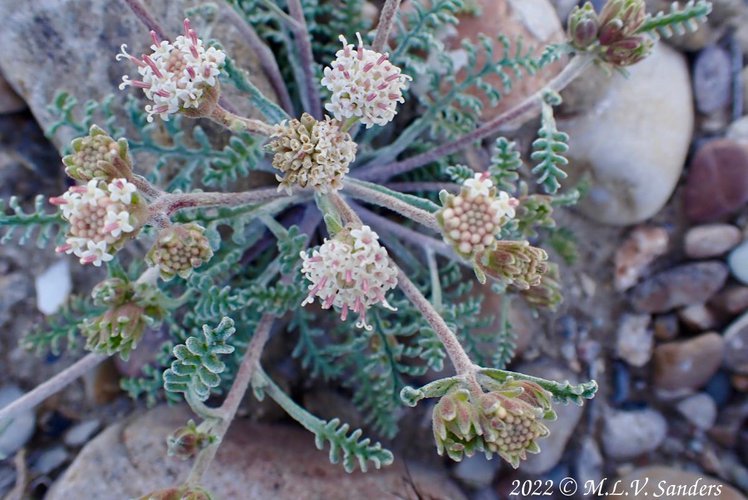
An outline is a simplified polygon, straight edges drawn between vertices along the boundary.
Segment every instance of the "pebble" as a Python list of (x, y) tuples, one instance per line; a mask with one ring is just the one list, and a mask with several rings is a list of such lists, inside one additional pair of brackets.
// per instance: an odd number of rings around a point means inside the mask
[(650, 330), (651, 317), (646, 314), (641, 315), (625, 314), (620, 320), (617, 331), (617, 339), (616, 350), (618, 356), (632, 366), (641, 367), (647, 364), (651, 357), (654, 344), (652, 328)]
[(708, 306), (704, 304), (695, 304), (683, 308), (678, 311), (678, 316), (685, 326), (693, 330), (699, 331), (703, 331), (715, 328), (719, 324), (719, 319), (712, 309)]
[(626, 239), (616, 251), (614, 259), (615, 264), (614, 279), (615, 288), (619, 291), (624, 291), (635, 285), (644, 274), (650, 264), (658, 257), (662, 255), (668, 250), (669, 236), (664, 228), (652, 226), (639, 226), (632, 230)]
[(685, 252), (687, 256), (694, 259), (698, 259), (716, 257), (723, 255), (737, 245), (742, 240), (742, 234), (738, 228), (730, 224), (707, 224), (693, 227), (689, 229), (685, 236)]
[(30, 469), (33, 472), (40, 475), (47, 475), (64, 464), (69, 459), (69, 453), (62, 444), (42, 451), (33, 463)]
[(590, 436), (587, 436), (582, 440), (581, 445), (575, 460), (575, 477), (579, 484), (585, 484), (589, 481), (598, 482), (602, 479), (604, 460), (600, 448), (594, 438)]
[(731, 95), (731, 60), (727, 51), (717, 46), (709, 46), (700, 52), (695, 61), (693, 69), (693, 83), (694, 95), (698, 110), (703, 113), (712, 113), (726, 106)]
[[(11, 456), (18, 450), (25, 445), (27, 441), (31, 438), (34, 432), (36, 423), (36, 417), (33, 410), (27, 410), (10, 419), (0, 420), (0, 459)], [(25, 394), (21, 389), (13, 385), (7, 385), (0, 388), (0, 408), (3, 408)]]
[(730, 378), (726, 371), (720, 369), (709, 381), (704, 387), (704, 391), (711, 396), (720, 409), (728, 403), (733, 393), (730, 382)]
[(464, 485), (476, 489), (480, 489), (490, 485), (500, 466), (499, 460), (487, 460), (483, 454), (477, 454), (472, 457), (467, 457), (457, 464), (452, 471), (452, 475)]
[(664, 312), (683, 306), (705, 303), (722, 288), (727, 278), (728, 271), (726, 266), (720, 261), (706, 261), (681, 265), (659, 273), (641, 283), (634, 288), (631, 295), (631, 301), (635, 309), (641, 312), (653, 313)]
[(707, 430), (714, 426), (717, 415), (717, 407), (715, 402), (708, 394), (702, 393), (698, 393), (684, 399), (679, 402), (676, 406), (677, 410), (691, 423), (700, 430)]
[(558, 120), (559, 129), (570, 135), (568, 156), (571, 164), (567, 185), (572, 185), (588, 174), (591, 184), (587, 195), (577, 206), (586, 216), (601, 223), (615, 225), (629, 225), (641, 222), (653, 216), (667, 203), (680, 177), (691, 140), (694, 120), (693, 102), (688, 67), (684, 56), (663, 44), (658, 43), (652, 55), (640, 63), (628, 68), (629, 76), (613, 74), (607, 85), (607, 92), (589, 112)]
[(66, 431), (63, 440), (66, 445), (70, 447), (76, 447), (81, 446), (87, 442), (88, 442), (91, 437), (101, 426), (101, 421), (97, 419), (93, 419), (80, 422)]
[[(709, 498), (723, 500), (745, 500), (745, 497), (734, 488), (719, 480), (700, 473), (689, 472), (672, 467), (660, 466), (650, 466), (635, 469), (620, 479), (616, 493), (620, 492), (621, 497), (638, 498), (665, 498), (673, 500), (695, 498)], [(679, 487), (686, 491), (678, 493)]]
[(35, 278), (35, 283), (37, 302), (37, 307), (44, 315), (51, 315), (56, 313), (67, 300), (72, 289), (72, 283), (69, 260), (64, 257), (53, 264), (39, 275)]
[(602, 443), (606, 456), (616, 459), (630, 459), (657, 449), (664, 440), (667, 434), (667, 423), (664, 417), (658, 412), (649, 408), (631, 411), (621, 411), (610, 409), (604, 414), (604, 424), (602, 436)]
[[(748, 116), (743, 116), (730, 124), (725, 133), (725, 138), (740, 142), (748, 143)], [(748, 75), (748, 74), (744, 69), (744, 74)], [(744, 103), (748, 103), (748, 101), (744, 101)]]
[(679, 324), (677, 316), (671, 313), (669, 314), (664, 314), (655, 316), (653, 324), (654, 334), (655, 338), (661, 341), (666, 341), (673, 340), (679, 336)]
[(725, 343), (721, 335), (712, 332), (703, 334), (688, 340), (671, 342), (661, 344), (655, 348), (653, 359), (654, 365), (654, 384), (659, 389), (677, 393), (682, 391), (695, 390), (703, 387), (716, 372), (722, 363), (725, 347)]
[(727, 260), (731, 273), (737, 280), (746, 285), (748, 285), (748, 240), (746, 240), (730, 252)]
[[(295, 426), (259, 424), (237, 418), (232, 424), (227, 437), (217, 453), (216, 462), (205, 477), (203, 485), (216, 498), (234, 499), (255, 498), (323, 498), (327, 500), (347, 500), (353, 495), (359, 498), (381, 498), (384, 492), (403, 492), (407, 499), (416, 499), (416, 490), (421, 498), (464, 500), (464, 494), (442, 473), (409, 462), (407, 473), (402, 459), (397, 458), (394, 464), (377, 471), (372, 464), (368, 473), (346, 473), (340, 464), (329, 464), (327, 451), (316, 450), (312, 434)], [(65, 500), (81, 498), (137, 498), (147, 493), (184, 480), (192, 463), (166, 457), (165, 437), (195, 416), (183, 406), (161, 406), (136, 417), (110, 426), (89, 442), (45, 496), (45, 500)]]
[(683, 190), (685, 214), (692, 222), (712, 222), (733, 214), (748, 201), (748, 145), (729, 139), (715, 139), (701, 146), (692, 159)]
[(734, 285), (728, 285), (725, 289), (716, 295), (711, 302), (720, 310), (726, 313), (734, 315), (741, 313), (748, 309), (748, 286)]
[(724, 333), (725, 351), (725, 356), (724, 363), (727, 368), (736, 372), (744, 374), (748, 374), (748, 312), (746, 312), (727, 327)]

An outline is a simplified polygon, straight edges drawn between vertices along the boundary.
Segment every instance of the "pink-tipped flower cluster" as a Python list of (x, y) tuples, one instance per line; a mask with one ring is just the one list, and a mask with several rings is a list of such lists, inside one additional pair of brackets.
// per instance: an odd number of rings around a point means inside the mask
[(327, 240), (320, 247), (309, 254), (301, 252), (303, 261), (302, 272), (310, 282), (309, 293), (302, 305), (314, 303), (315, 297), (319, 298), (323, 309), (328, 309), (333, 306), (341, 311), (341, 319), (345, 320), (350, 310), (359, 316), (356, 326), (371, 329), (366, 320), (366, 313), (369, 307), (379, 304), (389, 309), (394, 310), (385, 298), (385, 294), (397, 285), (397, 271), (388, 256), (386, 249), (379, 244), (378, 235), (366, 225), (355, 229), (343, 229), (333, 239)]
[(168, 121), (170, 115), (189, 108), (197, 109), (208, 99), (215, 101), (215, 92), (211, 92), (218, 84), (217, 78), (225, 61), (225, 53), (213, 47), (207, 48), (190, 25), (189, 20), (184, 20), (184, 35), (178, 36), (174, 42), (161, 41), (153, 30), (151, 36), (154, 42), (151, 46), (152, 53), (138, 58), (131, 55), (126, 51), (127, 46), (123, 43), (120, 53), (116, 56), (116, 60), (129, 60), (137, 66), (142, 80), (131, 80), (126, 74), (120, 86), (121, 91), (128, 86), (142, 88), (146, 97), (154, 103), (145, 107), (150, 122), (155, 114)]
[(442, 199), (444, 208), (437, 214), (437, 219), (443, 229), (443, 237), (460, 255), (468, 259), (493, 246), (503, 224), (515, 216), (515, 208), (518, 204), (517, 200), (511, 197), (505, 192), (496, 190), (490, 177), (487, 173), (480, 173), (465, 181), (460, 193), (456, 196), (444, 193)]
[(374, 125), (385, 125), (393, 119), (396, 113), (397, 104), (404, 102), (402, 92), (411, 77), (401, 74), (401, 69), (388, 61), (388, 56), (363, 47), (363, 42), (357, 33), (359, 45), (348, 44), (344, 36), (339, 37), (345, 47), (336, 53), (336, 58), (329, 67), (324, 68), (324, 76), (321, 82), (331, 93), (331, 100), (324, 107), (343, 123), (347, 118), (357, 117), (368, 129)]
[(57, 248), (56, 252), (72, 253), (79, 257), (81, 264), (91, 264), (98, 266), (113, 259), (114, 253), (130, 238), (137, 234), (144, 221), (147, 209), (138, 195), (135, 185), (124, 179), (115, 179), (108, 183), (99, 179), (94, 179), (82, 186), (73, 186), (61, 196), (50, 198), (51, 203), (60, 207), (63, 218), (70, 223), (65, 243)]

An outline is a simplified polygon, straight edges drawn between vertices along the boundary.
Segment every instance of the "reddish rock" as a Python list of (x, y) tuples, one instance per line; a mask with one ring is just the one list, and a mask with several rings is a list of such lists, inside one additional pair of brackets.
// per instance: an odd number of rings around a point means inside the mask
[(682, 265), (657, 274), (643, 282), (633, 289), (631, 296), (631, 302), (636, 309), (641, 312), (654, 313), (665, 312), (679, 307), (705, 303), (723, 287), (728, 275), (728, 270), (726, 265), (718, 261), (707, 261)]
[(730, 314), (739, 314), (748, 309), (748, 286), (732, 285), (727, 287), (712, 299), (712, 304), (721, 311)]
[(628, 237), (618, 249), (614, 257), (615, 267), (614, 278), (615, 288), (620, 291), (626, 290), (635, 285), (652, 261), (666, 252), (669, 240), (668, 233), (662, 227), (640, 226), (631, 231)]
[(695, 390), (704, 386), (719, 368), (722, 363), (725, 347), (725, 343), (721, 335), (712, 332), (701, 335), (685, 341), (664, 343), (655, 348), (653, 359), (654, 363), (654, 382), (656, 387), (668, 391), (677, 392)]
[(748, 201), (748, 146), (729, 139), (716, 139), (702, 146), (692, 160), (687, 177), (684, 194), (685, 213), (690, 220), (698, 222), (711, 222), (732, 214)]

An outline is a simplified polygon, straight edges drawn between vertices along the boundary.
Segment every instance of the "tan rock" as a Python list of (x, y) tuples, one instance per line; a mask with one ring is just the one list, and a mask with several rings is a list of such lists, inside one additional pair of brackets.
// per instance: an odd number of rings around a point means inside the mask
[(648, 266), (658, 257), (662, 255), (668, 250), (669, 236), (664, 228), (652, 226), (640, 226), (631, 231), (628, 237), (617, 250), (614, 259), (615, 264), (614, 277), (615, 290), (624, 291), (635, 285), (645, 272)]
[(721, 335), (714, 333), (707, 333), (685, 341), (664, 343), (656, 347), (654, 353), (654, 383), (657, 388), (672, 392), (695, 390), (705, 385), (721, 365), (725, 349), (725, 343)]

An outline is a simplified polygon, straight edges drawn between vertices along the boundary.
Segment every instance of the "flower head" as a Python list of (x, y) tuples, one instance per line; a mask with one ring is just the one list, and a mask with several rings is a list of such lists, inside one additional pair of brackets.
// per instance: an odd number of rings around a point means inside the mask
[(213, 256), (213, 252), (209, 242), (204, 233), (204, 228), (195, 223), (173, 225), (160, 231), (153, 246), (146, 256), (146, 261), (152, 266), (158, 266), (163, 280), (170, 280), (176, 275), (186, 279), (192, 273), (193, 269), (199, 267)]
[(569, 15), (568, 20), (568, 35), (571, 42), (575, 48), (583, 50), (588, 48), (594, 44), (597, 40), (599, 27), (599, 21), (592, 4), (587, 2), (582, 6), (575, 6)]
[(442, 198), (443, 207), (437, 214), (437, 219), (442, 228), (443, 237), (461, 256), (470, 259), (478, 253), (490, 248), (494, 245), (503, 225), (510, 219), (515, 216), (515, 211), (518, 201), (502, 191), (498, 193), (487, 174), (476, 174), (474, 178), (466, 180), (461, 191), (458, 195), (443, 193)]
[(397, 271), (390, 261), (386, 249), (379, 244), (377, 235), (367, 225), (352, 229), (343, 229), (332, 239), (327, 240), (316, 250), (300, 253), (303, 261), (302, 272), (311, 283), (308, 288), (310, 292), (301, 305), (313, 303), (316, 296), (320, 301), (323, 309), (327, 309), (333, 306), (341, 311), (341, 319), (345, 320), (350, 310), (359, 316), (356, 326), (371, 329), (366, 323), (366, 313), (369, 307), (379, 304), (392, 310), (384, 295), (397, 285)]
[(127, 140), (123, 138), (116, 141), (98, 126), (92, 124), (88, 136), (80, 137), (73, 140), (71, 144), (73, 150), (72, 154), (65, 156), (62, 160), (66, 167), (65, 171), (67, 175), (76, 180), (86, 182), (96, 179), (110, 180), (116, 178), (124, 178), (129, 180), (132, 174), (132, 165), (129, 157)]
[(301, 118), (283, 122), (275, 126), (268, 149), (274, 153), (273, 166), (285, 175), (276, 177), (280, 183), (279, 189), (291, 190), (294, 185), (302, 187), (311, 187), (323, 193), (341, 189), (343, 177), (348, 173), (350, 163), (354, 160), (357, 146), (348, 133), (341, 130), (339, 122), (328, 117), (323, 121), (318, 121), (305, 112)]
[(111, 261), (115, 252), (130, 238), (134, 237), (142, 226), (147, 216), (147, 208), (138, 194), (135, 186), (122, 177), (108, 182), (98, 179), (92, 179), (84, 186), (74, 186), (61, 196), (50, 198), (51, 203), (60, 206), (63, 218), (70, 222), (65, 243), (56, 249), (59, 252), (72, 253), (79, 257), (82, 264), (92, 264), (99, 267), (104, 262)]
[(358, 117), (367, 128), (377, 125), (385, 125), (395, 117), (397, 104), (405, 102), (402, 93), (410, 77), (401, 73), (401, 69), (388, 61), (388, 56), (363, 47), (363, 43), (358, 33), (358, 48), (351, 44), (341, 35), (340, 39), (344, 47), (336, 53), (336, 58), (329, 67), (324, 68), (324, 76), (321, 82), (331, 93), (331, 101), (324, 106), (336, 119), (343, 121), (352, 117)]
[(497, 241), (491, 249), (477, 253), (474, 262), (476, 269), (490, 276), (505, 285), (511, 285), (521, 290), (525, 290), (541, 285), (543, 275), (548, 271), (548, 255), (543, 249), (532, 246), (526, 241)]
[(128, 86), (142, 88), (145, 96), (154, 103), (145, 107), (150, 122), (155, 114), (168, 121), (170, 115), (181, 111), (193, 109), (197, 111), (204, 105), (213, 106), (217, 102), (218, 90), (218, 76), (225, 61), (225, 52), (214, 47), (206, 48), (191, 26), (188, 19), (184, 20), (184, 34), (177, 37), (174, 42), (161, 41), (152, 30), (151, 35), (153, 40), (152, 53), (137, 59), (126, 51), (127, 46), (123, 44), (120, 53), (116, 56), (116, 60), (129, 60), (137, 66), (142, 80), (131, 80), (126, 74), (120, 86), (121, 91)]

